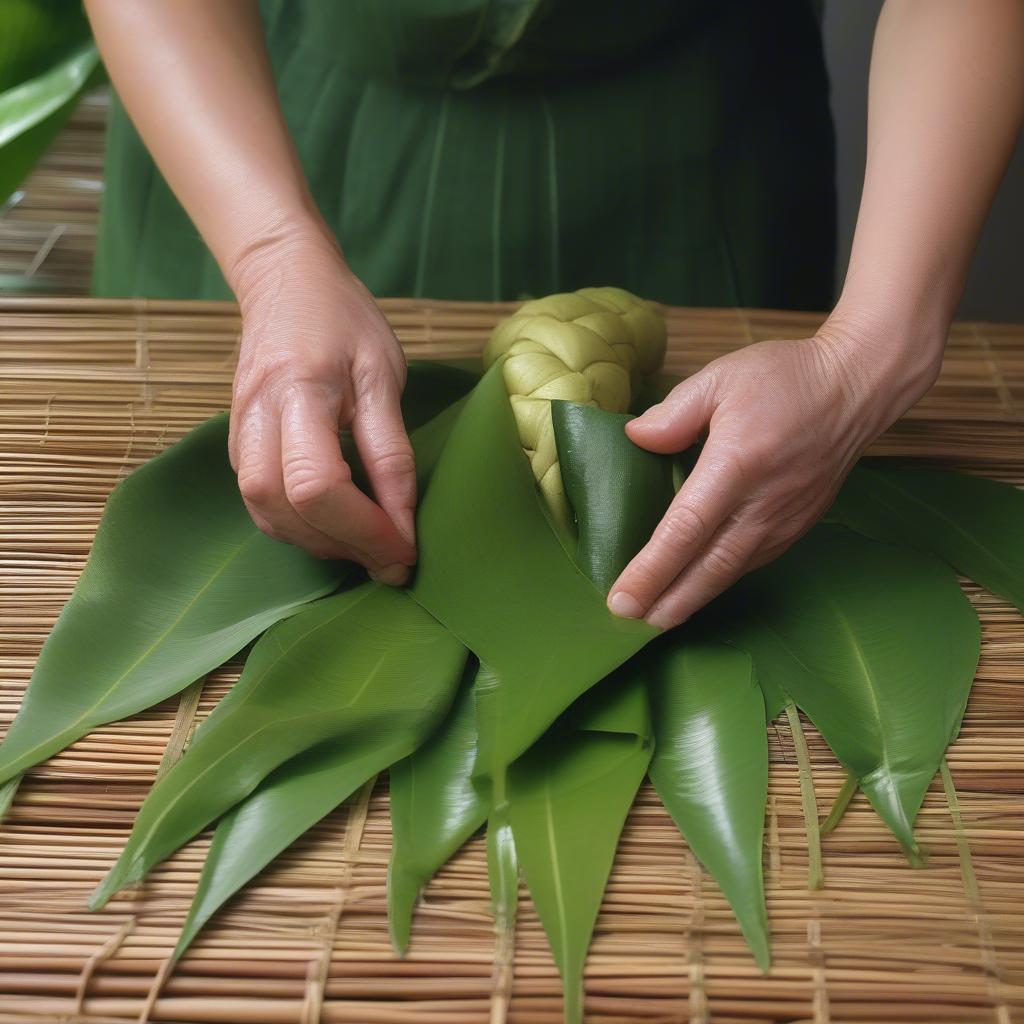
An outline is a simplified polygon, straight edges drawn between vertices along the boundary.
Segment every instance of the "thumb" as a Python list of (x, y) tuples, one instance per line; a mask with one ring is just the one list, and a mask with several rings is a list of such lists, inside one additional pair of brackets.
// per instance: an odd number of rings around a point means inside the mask
[(389, 375), (380, 380), (380, 384), (358, 396), (351, 426), (353, 436), (376, 499), (404, 539), (415, 546), (415, 525), (414, 516), (417, 495), (414, 454), (402, 418), (399, 386)]
[(678, 384), (664, 399), (627, 424), (626, 431), (630, 439), (639, 446), (650, 451), (665, 454), (682, 451), (694, 444), (709, 425), (715, 406), (713, 381), (710, 375), (702, 371)]

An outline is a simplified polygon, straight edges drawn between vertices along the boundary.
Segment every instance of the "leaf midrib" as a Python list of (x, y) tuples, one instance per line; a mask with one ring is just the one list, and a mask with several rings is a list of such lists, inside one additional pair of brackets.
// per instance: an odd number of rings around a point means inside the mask
[[(191, 610), (247, 545), (255, 538), (255, 533), (239, 544), (187, 603), (162, 633), (101, 693), (99, 697), (76, 718), (62, 729), (60, 733), (65, 733), (78, 727), (88, 720), (90, 714), (103, 704), (118, 688), (122, 682), (144, 662), (153, 655), (174, 629), (178, 627)], [(53, 740), (53, 733), (44, 740), (22, 753), (21, 759), (32, 756)]]

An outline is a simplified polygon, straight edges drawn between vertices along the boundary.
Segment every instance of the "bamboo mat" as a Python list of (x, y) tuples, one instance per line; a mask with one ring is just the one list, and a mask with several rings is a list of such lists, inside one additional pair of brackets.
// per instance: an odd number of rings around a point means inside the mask
[[(507, 974), (494, 973), (483, 843), (474, 840), (430, 887), (416, 922), (411, 954), (400, 961), (389, 950), (385, 913), (385, 870), (389, 849), (386, 784), (334, 812), (228, 905), (167, 980), (166, 965), (196, 882), (208, 833), (157, 869), (150, 880), (97, 914), (85, 912), (86, 896), (113, 862), (153, 778), (238, 675), (230, 666), (154, 710), (99, 730), (30, 774), (0, 832), (0, 1022), (117, 1022), (135, 1020), (245, 1024), (464, 1024), (505, 1019), (512, 1024), (556, 1024), (560, 1019), (559, 983), (539, 923), (523, 893), (507, 1014), (503, 994)], [(631, 814), (586, 969), (588, 1021), (598, 1024), (730, 1022), (1024, 1022), (1024, 625), (1013, 608), (969, 586), (985, 627), (982, 661), (962, 733), (949, 755), (950, 778), (936, 780), (919, 818), (919, 837), (931, 855), (927, 869), (912, 871), (860, 794), (837, 831), (824, 840), (825, 890), (806, 891), (807, 859), (791, 736), (784, 722), (769, 728), (772, 764), (765, 861), (775, 967), (761, 976), (716, 885), (702, 872), (648, 788)], [(239, 325), (231, 305), (24, 299), (0, 300), (0, 667), (0, 728), (13, 716), (41, 645), (84, 563), (105, 498), (117, 480), (227, 403)], [(910, 455), (1024, 484), (1024, 326), (956, 325), (940, 383), (877, 447), (882, 453)], [(806, 336), (819, 320), (811, 314), (670, 309), (670, 371), (685, 372), (751, 339)], [(393, 301), (383, 304), (412, 358), (475, 354), (504, 306)], [(816, 733), (808, 729), (820, 809), (824, 812), (841, 784), (841, 770)]]

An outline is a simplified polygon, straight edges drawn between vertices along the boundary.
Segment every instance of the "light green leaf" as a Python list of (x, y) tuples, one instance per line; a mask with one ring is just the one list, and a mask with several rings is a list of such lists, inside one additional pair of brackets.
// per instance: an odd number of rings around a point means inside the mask
[(581, 574), (551, 528), (542, 509), (530, 469), (519, 442), (500, 367), (497, 362), (470, 395), (441, 456), (420, 511), (421, 562), (410, 594), (463, 641), (490, 671), (490, 680), (481, 679), (475, 688), (479, 744), (478, 773), (497, 782), (509, 763), (525, 751), (570, 703), (652, 639), (658, 631), (642, 622), (619, 619), (609, 614), (601, 593)]
[(142, 807), (120, 859), (94, 894), (91, 907), (102, 906), (115, 891), (142, 878), (149, 869), (254, 790), (264, 777), (286, 761), (325, 742), (344, 745), (353, 761), (373, 753), (383, 743), (405, 741), (407, 753), (423, 742), (444, 715), (454, 695), (467, 656), (461, 644), (403, 593), (372, 582), (319, 602), (270, 629), (254, 648), (240, 679), (198, 731), (189, 751), (154, 787)]
[(752, 654), (756, 673), (771, 686), (788, 693), (818, 728), (840, 760), (855, 776), (876, 810), (912, 856), (918, 853), (911, 829), (924, 794), (963, 715), (979, 655), (980, 631), (977, 617), (950, 569), (932, 556), (865, 539), (838, 526), (819, 526), (777, 561), (748, 577), (732, 591), (728, 605), (732, 641)]
[(934, 554), (992, 592), (1007, 599), (1024, 612), (1024, 492), (1008, 484), (966, 474), (885, 465), (882, 460), (870, 460), (856, 467), (847, 479), (827, 517), (869, 537), (911, 547)]
[(582, 1020), (583, 967), (622, 828), (651, 757), (651, 748), (635, 735), (600, 732), (575, 732), (568, 743), (553, 730), (514, 763), (509, 773), (509, 809), (516, 851), (563, 980), (565, 1020), (570, 1024)]
[(227, 456), (227, 416), (214, 417), (119, 484), (109, 499), (86, 568), (44, 646), (21, 707), (0, 748), (0, 783), (6, 782), (98, 726), (135, 713), (171, 696), (232, 656), (274, 622), (335, 588), (352, 567), (344, 563), (323, 562), (266, 536), (255, 528), (241, 499)]
[(647, 656), (651, 664), (651, 692), (655, 730), (655, 752), (648, 772), (656, 790), (696, 857), (714, 877), (734, 910), (759, 966), (766, 971), (770, 963), (769, 935), (765, 903), (762, 864), (763, 831), (768, 780), (768, 754), (764, 706), (748, 654), (725, 645), (703, 642), (687, 630), (660, 642)]

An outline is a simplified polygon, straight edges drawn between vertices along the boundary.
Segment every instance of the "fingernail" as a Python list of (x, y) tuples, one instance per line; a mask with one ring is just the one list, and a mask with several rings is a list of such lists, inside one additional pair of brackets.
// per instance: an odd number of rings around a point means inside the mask
[(618, 591), (609, 596), (608, 607), (613, 614), (620, 617), (633, 619), (640, 618), (643, 614), (643, 608), (633, 596), (623, 591)]
[(369, 574), (372, 579), (391, 586), (398, 586), (406, 582), (409, 575), (409, 571), (408, 567), (400, 563), (394, 563)]

